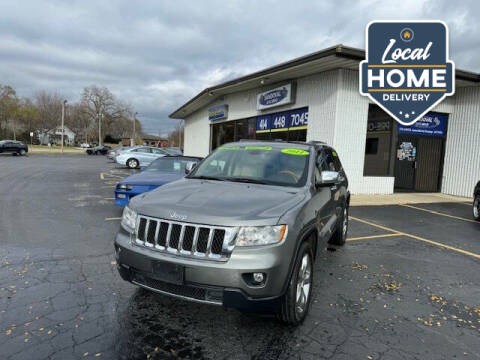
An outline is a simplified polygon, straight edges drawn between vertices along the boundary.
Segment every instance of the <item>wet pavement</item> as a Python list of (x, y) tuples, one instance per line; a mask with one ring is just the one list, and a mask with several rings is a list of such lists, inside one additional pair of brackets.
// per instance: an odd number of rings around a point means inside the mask
[(113, 237), (119, 225), (120, 209), (113, 206), (113, 187), (116, 181), (131, 171), (119, 168), (102, 157), (33, 155), (29, 157), (0, 156), (0, 322), (0, 357), (7, 359), (69, 359), (73, 358), (128, 359), (163, 359), (168, 358), (215, 359), (480, 359), (480, 223), (472, 223), (469, 204), (415, 204), (416, 208), (405, 206), (352, 207), (351, 211), (350, 240), (343, 248), (323, 248), (317, 258), (312, 306), (305, 323), (296, 328), (285, 327), (272, 318), (246, 315), (230, 310), (172, 299), (140, 289), (121, 280), (116, 271), (113, 249)]

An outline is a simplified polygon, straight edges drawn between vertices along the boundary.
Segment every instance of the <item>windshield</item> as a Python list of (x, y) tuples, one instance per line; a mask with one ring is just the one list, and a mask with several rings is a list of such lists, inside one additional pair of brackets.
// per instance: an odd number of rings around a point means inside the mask
[(189, 158), (167, 157), (162, 157), (152, 162), (144, 171), (147, 172), (165, 172), (180, 173), (185, 174), (185, 168), (187, 163), (195, 162), (199, 162), (199, 160), (194, 158)]
[(309, 151), (296, 147), (277, 147), (268, 145), (236, 144), (228, 144), (219, 148), (201, 163), (188, 177), (193, 178), (247, 182), (272, 185), (301, 187), (305, 184), (308, 174), (308, 169)]

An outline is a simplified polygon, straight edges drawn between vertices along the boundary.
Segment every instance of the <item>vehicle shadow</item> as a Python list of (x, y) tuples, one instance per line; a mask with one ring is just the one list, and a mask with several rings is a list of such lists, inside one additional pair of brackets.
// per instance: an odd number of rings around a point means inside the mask
[(119, 314), (119, 332), (115, 349), (119, 359), (160, 359), (173, 358), (208, 359), (226, 358), (255, 359), (278, 359), (280, 355), (288, 357), (294, 354), (293, 348), (296, 342), (292, 340), (293, 328), (287, 327), (281, 324), (274, 318), (255, 315), (242, 314), (233, 310), (226, 310), (220, 307), (199, 304), (171, 298), (150, 292), (139, 288), (130, 299), (124, 313)]

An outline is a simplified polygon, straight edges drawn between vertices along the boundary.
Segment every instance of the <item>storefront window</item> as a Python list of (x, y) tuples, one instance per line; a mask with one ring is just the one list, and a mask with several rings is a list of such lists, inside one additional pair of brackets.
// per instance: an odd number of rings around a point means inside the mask
[(392, 159), (392, 139), (394, 128), (391, 117), (376, 105), (370, 104), (369, 108), (366, 139), (364, 169), (364, 176), (393, 176)]
[[(225, 122), (212, 124), (212, 130), (211, 149), (213, 150), (224, 143), (246, 139), (253, 139), (269, 141), (272, 140), (295, 141), (306, 141), (308, 118), (308, 108), (297, 109), (245, 119), (236, 120)], [(265, 122), (260, 122), (260, 119)]]

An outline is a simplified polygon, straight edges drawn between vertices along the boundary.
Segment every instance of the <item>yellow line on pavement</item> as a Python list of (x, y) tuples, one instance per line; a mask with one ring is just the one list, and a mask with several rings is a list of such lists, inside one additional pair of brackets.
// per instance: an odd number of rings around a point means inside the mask
[(395, 232), (399, 235), (411, 238), (420, 241), (427, 243), (434, 246), (449, 250), (469, 256), (480, 260), (480, 254), (475, 253), (459, 248), (441, 243), (427, 239), (411, 234), (403, 232), (381, 225), (376, 224), (372, 222), (351, 216), (349, 218), (359, 222), (391, 232)]
[(120, 220), (123, 218), (121, 217), (113, 217), (111, 218), (105, 218), (105, 221), (109, 221)]
[(347, 241), (352, 241), (365, 240), (390, 237), (398, 236), (402, 236), (402, 234), (396, 233), (391, 233), (389, 234), (385, 234), (366, 236), (350, 238), (347, 238)]
[(399, 204), (399, 206), (407, 207), (410, 208), (422, 211), (428, 212), (433, 214), (451, 218), (464, 221), (476, 223), (478, 222), (474, 220), (447, 214), (442, 212), (426, 209), (411, 205), (405, 204)]

